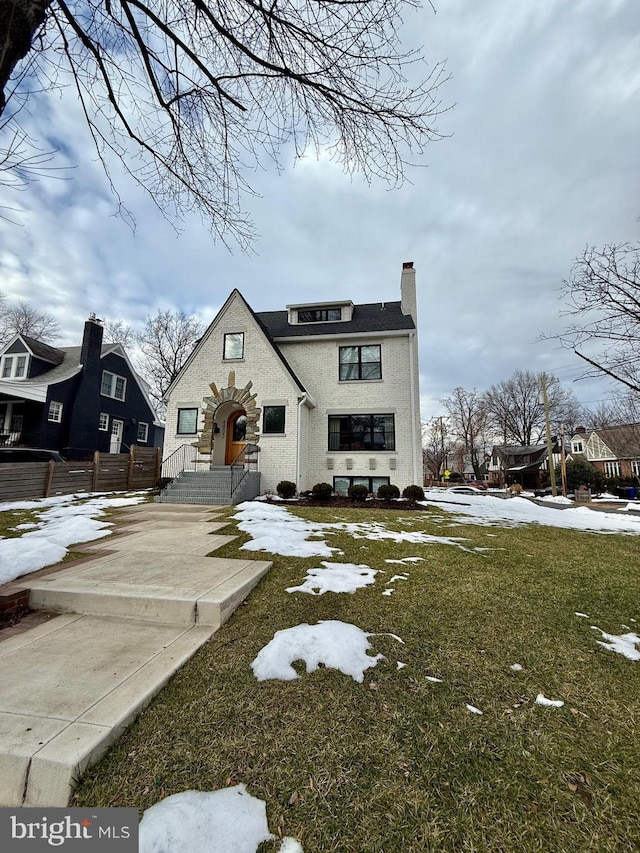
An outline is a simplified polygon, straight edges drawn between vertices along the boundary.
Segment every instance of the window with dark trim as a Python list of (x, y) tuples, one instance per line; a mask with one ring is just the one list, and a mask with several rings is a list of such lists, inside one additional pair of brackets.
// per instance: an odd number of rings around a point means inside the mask
[(223, 359), (226, 360), (244, 359), (244, 333), (239, 332), (237, 333), (230, 333), (224, 334), (223, 353)]
[(198, 408), (185, 408), (183, 409), (178, 409), (177, 430), (177, 434), (197, 434)]
[(341, 308), (327, 308), (323, 309), (314, 309), (298, 310), (298, 322), (302, 323), (320, 322), (341, 321)]
[(285, 431), (285, 406), (271, 406), (267, 405), (263, 407), (263, 434), (283, 434)]
[(393, 414), (367, 414), (365, 415), (343, 415), (329, 416), (328, 421), (329, 430), (328, 441), (328, 451), (395, 451), (395, 427)]
[(347, 476), (342, 476), (338, 475), (333, 477), (333, 481), (334, 491), (339, 494), (348, 494), (348, 488), (352, 485), (363, 485), (367, 486), (369, 493), (376, 495), (378, 488), (382, 485), (390, 485), (390, 478), (388, 477)]
[(366, 380), (381, 379), (381, 345), (361, 345), (359, 346), (347, 346), (339, 348), (339, 381), (354, 380)]

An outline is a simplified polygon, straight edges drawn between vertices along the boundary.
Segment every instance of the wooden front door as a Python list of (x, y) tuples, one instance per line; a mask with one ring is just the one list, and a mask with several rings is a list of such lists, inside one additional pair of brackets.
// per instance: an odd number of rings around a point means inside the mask
[(226, 447), (225, 464), (232, 464), (240, 454), (246, 444), (246, 436), (247, 420), (245, 411), (241, 409), (232, 412), (227, 421), (226, 432)]

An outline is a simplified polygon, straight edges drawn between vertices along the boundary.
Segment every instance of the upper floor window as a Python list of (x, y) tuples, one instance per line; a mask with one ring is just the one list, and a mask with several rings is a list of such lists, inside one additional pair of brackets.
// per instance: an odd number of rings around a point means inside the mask
[(340, 321), (342, 317), (341, 310), (340, 308), (325, 308), (321, 309), (314, 309), (298, 310), (298, 323), (324, 322), (335, 321)]
[(224, 334), (223, 359), (225, 360), (240, 359), (244, 358), (244, 333), (240, 332), (236, 333), (230, 333)]
[(125, 401), (126, 389), (126, 378), (120, 376), (107, 371), (103, 371), (101, 385), (101, 395), (111, 397), (121, 401)]
[(11, 356), (3, 356), (0, 371), (1, 378), (24, 378), (27, 376), (28, 364), (28, 355), (11, 355)]
[(63, 403), (52, 401), (50, 403), (48, 414), (48, 421), (51, 422), (60, 423), (62, 420)]
[(381, 379), (381, 345), (363, 345), (361, 346), (348, 346), (339, 348), (339, 377), (340, 381), (349, 380), (362, 380)]
[(328, 450), (333, 451), (345, 450), (350, 451), (384, 451), (395, 450), (395, 430), (393, 414), (369, 414), (365, 415), (345, 415), (329, 416), (329, 431)]
[(148, 423), (139, 422), (137, 432), (137, 441), (146, 443), (148, 439), (148, 433), (149, 427)]
[(185, 408), (183, 409), (178, 409), (177, 434), (196, 434), (197, 430), (198, 408)]
[(582, 441), (576, 441), (572, 443), (572, 451), (575, 453), (582, 453), (583, 451), (583, 445)]

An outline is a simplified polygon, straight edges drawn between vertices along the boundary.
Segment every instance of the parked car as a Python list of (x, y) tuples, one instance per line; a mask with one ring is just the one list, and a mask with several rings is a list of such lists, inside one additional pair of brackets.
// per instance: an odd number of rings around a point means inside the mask
[(466, 485), (470, 485), (475, 487), (481, 490), (487, 490), (488, 487), (486, 482), (476, 480), (466, 481)]
[(486, 490), (486, 485), (480, 488), (470, 483), (461, 485), (448, 488), (448, 492), (464, 494), (483, 494)]
[(39, 462), (52, 460), (56, 462), (63, 462), (64, 460), (58, 451), (45, 449), (17, 447), (0, 447), (0, 463), (12, 463)]

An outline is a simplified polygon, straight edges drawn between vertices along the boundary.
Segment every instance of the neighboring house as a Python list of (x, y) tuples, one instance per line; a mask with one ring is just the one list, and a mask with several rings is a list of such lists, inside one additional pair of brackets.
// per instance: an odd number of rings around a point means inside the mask
[[(549, 477), (548, 453), (546, 444), (529, 446), (507, 445), (494, 445), (487, 470), (490, 482), (496, 485), (504, 485), (519, 484), (526, 489), (536, 488), (540, 485), (541, 473), (545, 473), (545, 479)], [(553, 446), (553, 466), (560, 464), (561, 455), (559, 446)]]
[(183, 445), (197, 445), (202, 468), (223, 469), (242, 457), (244, 447), (257, 448), (262, 491), (274, 491), (281, 480), (293, 481), (301, 492), (322, 481), (345, 493), (350, 484), (364, 484), (374, 493), (383, 482), (403, 487), (422, 481), (415, 273), (412, 262), (403, 264), (400, 301), (356, 305), (347, 299), (287, 306), (286, 310), (254, 312), (237, 289), (233, 290), (168, 391), (164, 458), (179, 456)]
[(575, 435), (571, 438), (569, 459), (583, 459), (604, 473), (607, 478), (619, 477), (640, 480), (640, 424), (626, 424), (596, 430), (588, 434), (584, 427), (578, 427)]
[(123, 347), (117, 343), (102, 345), (103, 327), (93, 314), (85, 324), (82, 346), (54, 347), (18, 333), (0, 352), (0, 444), (55, 449), (69, 459), (85, 458), (97, 450), (108, 453), (126, 452), (132, 444), (149, 447), (158, 446), (162, 443), (162, 425), (158, 423), (145, 383), (133, 368)]

